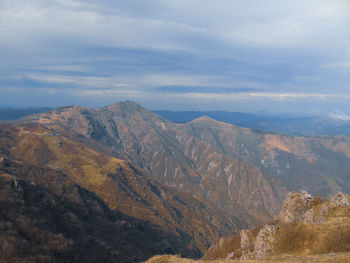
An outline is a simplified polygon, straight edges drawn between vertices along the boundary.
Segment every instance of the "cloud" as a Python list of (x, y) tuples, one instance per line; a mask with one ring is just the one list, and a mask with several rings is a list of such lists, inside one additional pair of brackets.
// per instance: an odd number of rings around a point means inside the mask
[[(325, 101), (348, 100), (350, 48), (350, 3), (346, 0), (309, 0), (264, 1), (254, 0), (240, 1), (180, 0), (174, 1), (152, 0), (147, 1), (95, 0), (76, 1), (70, 0), (2, 0), (0, 4), (0, 58), (0, 91), (7, 91), (0, 99), (0, 104), (19, 103), (21, 94), (17, 90), (26, 90), (23, 95), (34, 104), (45, 97), (46, 106), (58, 103), (52, 94), (60, 94), (60, 103), (90, 104), (94, 96), (100, 97), (99, 104), (108, 104), (113, 97), (134, 99), (153, 105), (151, 99), (159, 100), (160, 96), (179, 105), (184, 101), (193, 102), (194, 107), (200, 107), (200, 100), (216, 98), (222, 104), (211, 101), (218, 109), (228, 107), (233, 100), (243, 108), (248, 108), (236, 100), (241, 100), (257, 111), (261, 106), (278, 109), (280, 101), (307, 103), (312, 100), (315, 110), (326, 106)], [(272, 104), (254, 104), (258, 100), (265, 100)], [(341, 103), (331, 107), (343, 107)], [(202, 107), (209, 106), (206, 101)]]

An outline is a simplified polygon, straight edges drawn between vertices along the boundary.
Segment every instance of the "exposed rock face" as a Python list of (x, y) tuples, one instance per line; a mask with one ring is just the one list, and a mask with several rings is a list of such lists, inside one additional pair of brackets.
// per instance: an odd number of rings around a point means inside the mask
[(266, 225), (261, 229), (256, 238), (254, 248), (254, 252), (257, 259), (264, 259), (269, 257), (275, 254), (275, 241), (274, 236), (278, 230), (278, 226), (276, 225)]
[(302, 222), (309, 224), (318, 224), (326, 222), (326, 216), (329, 211), (329, 206), (325, 204), (324, 203), (321, 207), (317, 208), (312, 208), (305, 212), (302, 216)]
[(313, 224), (318, 224), (326, 222), (326, 217), (329, 212), (332, 208), (341, 207), (349, 207), (349, 199), (344, 193), (340, 192), (338, 192), (338, 193), (331, 196), (321, 205), (310, 209), (305, 212), (302, 216), (302, 220), (304, 223)]
[(330, 204), (333, 207), (337, 207), (341, 206), (345, 207), (349, 207), (349, 201), (348, 197), (346, 197), (344, 193), (340, 192), (334, 195), (329, 198)]
[(295, 192), (291, 192), (293, 193), (289, 193), (283, 204), (282, 208), (279, 214), (276, 218), (278, 220), (284, 223), (288, 223), (297, 222), (301, 220), (305, 212), (309, 210), (311, 208), (313, 201), (313, 196), (312, 196), (306, 192), (299, 193)]
[(254, 248), (254, 243), (252, 233), (248, 230), (242, 230), (240, 231), (241, 243), (241, 249), (244, 250), (252, 250), (250, 249)]

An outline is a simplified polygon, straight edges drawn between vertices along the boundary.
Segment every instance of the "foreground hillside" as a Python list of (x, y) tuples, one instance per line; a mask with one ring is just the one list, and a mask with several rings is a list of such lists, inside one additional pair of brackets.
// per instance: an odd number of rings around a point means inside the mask
[[(349, 262), (350, 256), (347, 252), (350, 252), (350, 196), (340, 192), (331, 196), (324, 200), (319, 197), (314, 197), (305, 192), (301, 193), (294, 192), (288, 195), (278, 216), (269, 224), (249, 230), (242, 230), (238, 235), (227, 238), (222, 238), (219, 243), (211, 247), (206, 253), (202, 260), (210, 260), (214, 262), (219, 262), (222, 260), (235, 262), (235, 258), (240, 262), (262, 262), (259, 260), (265, 260), (268, 262)], [(186, 262), (179, 258), (173, 258), (165, 256), (153, 257), (149, 262)]]
[(196, 260), (184, 259), (179, 257), (166, 255), (164, 256), (156, 256), (145, 262), (148, 263), (268, 263), (272, 262), (279, 263), (328, 263), (341, 263), (350, 262), (350, 253), (328, 253), (330, 254), (316, 255), (305, 256), (287, 255), (283, 255), (272, 257), (267, 260), (239, 260), (241, 259), (233, 260), (220, 259), (216, 260)]
[(319, 197), (315, 197), (305, 192), (299, 193), (289, 193), (278, 216), (275, 217), (273, 221), (263, 227), (250, 230), (243, 230), (237, 235), (231, 238), (221, 239), (219, 243), (211, 247), (205, 254), (204, 259), (226, 258), (257, 259), (265, 259), (275, 255), (286, 253), (300, 255), (321, 254), (335, 252), (345, 252), (350, 251), (350, 196), (340, 192), (331, 196), (324, 200)]

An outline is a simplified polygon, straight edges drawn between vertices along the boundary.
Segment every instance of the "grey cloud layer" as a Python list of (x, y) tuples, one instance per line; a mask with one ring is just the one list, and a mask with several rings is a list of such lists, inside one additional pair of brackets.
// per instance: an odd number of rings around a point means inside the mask
[(96, 106), (110, 103), (124, 99), (132, 99), (154, 108), (171, 107), (175, 109), (204, 109), (208, 107), (229, 110), (260, 110), (267, 107), (272, 111), (280, 110), (282, 100), (291, 107), (296, 107), (311, 111), (322, 111), (326, 110), (343, 111), (349, 99), (350, 61), (350, 2), (343, 0), (275, 1), (269, 0), (227, 1), (191, 0), (163, 1), (96, 1), (92, 0), (82, 1), (60, 0), (47, 1), (3, 0), (0, 4), (0, 87), (1, 94), (0, 104), (19, 104), (53, 106), (64, 104), (76, 104)]

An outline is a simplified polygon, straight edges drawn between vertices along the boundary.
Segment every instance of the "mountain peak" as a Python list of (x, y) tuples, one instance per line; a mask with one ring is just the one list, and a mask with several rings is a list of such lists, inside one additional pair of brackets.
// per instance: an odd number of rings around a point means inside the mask
[(191, 121), (192, 122), (212, 122), (212, 121), (216, 122), (217, 121), (213, 119), (206, 115), (202, 115), (202, 116)]
[(208, 115), (204, 115), (191, 121), (190, 123), (203, 123), (203, 124), (207, 123), (219, 125), (231, 126), (235, 126), (228, 123), (216, 120), (207, 116)]
[(146, 109), (139, 104), (135, 102), (127, 100), (127, 101), (120, 102), (106, 106), (101, 109), (106, 109), (112, 111), (118, 110), (123, 111), (130, 113), (138, 112), (146, 110)]

